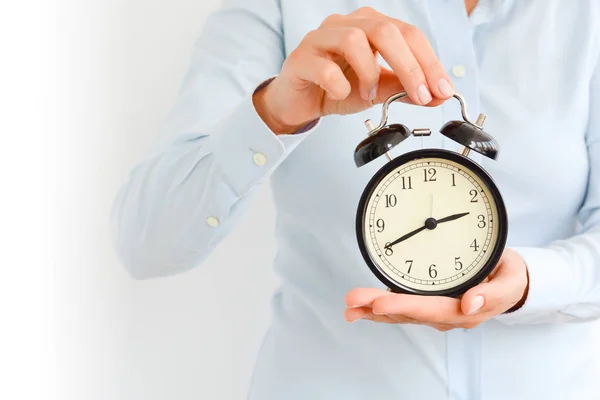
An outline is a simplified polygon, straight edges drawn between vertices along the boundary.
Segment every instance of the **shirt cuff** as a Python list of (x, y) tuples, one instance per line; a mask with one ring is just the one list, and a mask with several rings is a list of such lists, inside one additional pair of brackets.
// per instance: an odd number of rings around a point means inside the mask
[[(250, 188), (266, 179), (273, 171), (290, 153), (295, 147), (315, 130), (320, 125), (321, 119), (313, 120), (294, 134), (277, 135), (267, 126), (258, 114), (253, 103), (252, 94), (243, 100), (234, 110), (215, 127), (211, 135), (215, 160), (223, 172), (226, 180), (238, 196), (243, 196)], [(253, 93), (261, 89), (273, 79), (271, 79), (262, 83)]]
[(514, 324), (524, 320), (532, 321), (538, 317), (562, 310), (574, 301), (575, 293), (570, 283), (571, 278), (564, 275), (570, 269), (564, 265), (565, 261), (552, 249), (529, 247), (516, 247), (512, 248), (523, 257), (528, 268), (529, 282), (529, 288), (527, 297), (522, 307), (512, 312), (497, 316), (493, 319), (509, 324)]

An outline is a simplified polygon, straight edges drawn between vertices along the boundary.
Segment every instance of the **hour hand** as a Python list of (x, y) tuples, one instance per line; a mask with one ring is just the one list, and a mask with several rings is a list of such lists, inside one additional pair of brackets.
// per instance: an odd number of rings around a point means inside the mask
[(464, 212), (466, 213), (461, 213), (448, 216), (449, 217), (442, 218), (438, 220), (437, 221), (438, 225), (440, 223), (452, 221), (463, 217), (471, 213), (467, 212)]

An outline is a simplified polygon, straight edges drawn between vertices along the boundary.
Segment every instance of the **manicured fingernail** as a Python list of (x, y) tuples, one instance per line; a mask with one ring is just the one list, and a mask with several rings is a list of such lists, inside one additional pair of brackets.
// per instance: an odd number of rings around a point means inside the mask
[(484, 299), (483, 296), (479, 295), (474, 298), (469, 309), (468, 314), (469, 315), (471, 315), (477, 312), (482, 307), (484, 303)]
[(417, 94), (419, 99), (422, 104), (427, 104), (432, 101), (432, 97), (427, 87), (423, 84), (418, 87)]
[(377, 94), (377, 86), (375, 86), (369, 91), (368, 98), (370, 100), (374, 100), (376, 98)]
[(439, 90), (442, 95), (446, 97), (449, 97), (453, 96), (454, 92), (452, 87), (448, 81), (446, 79), (442, 78), (439, 82), (438, 87)]

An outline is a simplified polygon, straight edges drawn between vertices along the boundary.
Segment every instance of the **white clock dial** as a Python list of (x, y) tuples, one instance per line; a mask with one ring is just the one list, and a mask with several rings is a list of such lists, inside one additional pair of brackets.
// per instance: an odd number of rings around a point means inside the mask
[(363, 240), (372, 261), (381, 273), (400, 286), (419, 291), (442, 291), (455, 288), (470, 280), (488, 264), (499, 238), (499, 224), (498, 205), (489, 187), (478, 175), (460, 163), (443, 158), (431, 157), (414, 159), (399, 166), (387, 173), (374, 187), (364, 209)]

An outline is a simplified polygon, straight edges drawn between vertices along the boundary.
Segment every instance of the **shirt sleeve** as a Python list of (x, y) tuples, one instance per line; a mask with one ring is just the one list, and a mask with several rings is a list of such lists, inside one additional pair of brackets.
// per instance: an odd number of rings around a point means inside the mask
[(589, 171), (587, 193), (582, 207), (580, 211), (581, 233), (571, 238), (554, 242), (543, 248), (517, 247), (514, 249), (521, 254), (527, 264), (530, 277), (530, 286), (528, 296), (523, 306), (516, 311), (498, 316), (497, 319), (508, 324), (587, 321), (600, 318), (600, 62), (591, 83), (588, 131), (586, 137)]
[(181, 273), (200, 264), (217, 244), (230, 232), (258, 187), (299, 143), (317, 127), (319, 119), (293, 135), (275, 135), (264, 123), (254, 108), (252, 94), (260, 83), (279, 73), (284, 57), (280, 10), (275, 0), (228, 0), (221, 9), (211, 15), (195, 45), (190, 66), (186, 74), (176, 102), (162, 125), (159, 137), (145, 159), (135, 166), (118, 192), (113, 204), (111, 215), (112, 236), (117, 253), (126, 270), (135, 278), (144, 279)]

